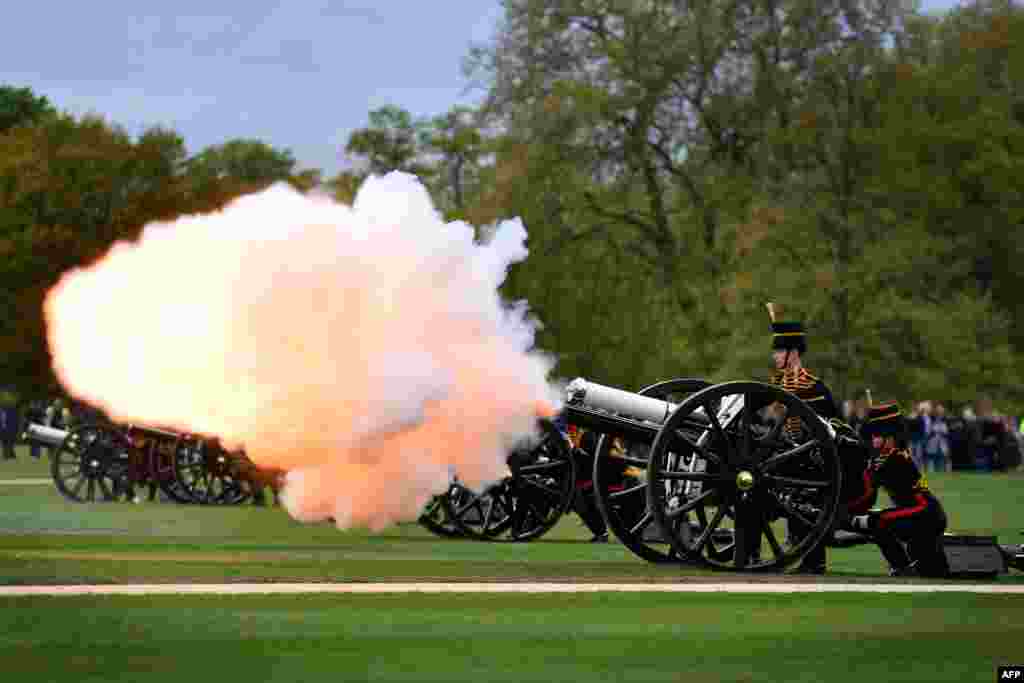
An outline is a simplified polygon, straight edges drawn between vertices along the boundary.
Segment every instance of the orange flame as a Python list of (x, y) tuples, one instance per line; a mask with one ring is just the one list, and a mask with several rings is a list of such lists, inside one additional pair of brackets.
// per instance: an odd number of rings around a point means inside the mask
[(558, 408), (559, 394), (546, 380), (553, 360), (532, 349), (536, 324), (523, 303), (506, 306), (497, 292), (509, 265), (526, 257), (525, 231), (519, 220), (501, 222), (486, 245), (476, 243), (470, 225), (442, 222), (423, 187), (412, 176), (396, 173), (366, 181), (351, 207), (279, 186), (239, 199), (220, 212), (148, 226), (137, 244), (118, 243), (94, 266), (69, 272), (47, 295), (45, 313), (55, 372), (69, 392), (106, 410), (112, 418), (219, 436), (228, 447), (243, 447), (255, 463), (289, 470), (282, 498), (291, 515), (308, 522), (334, 516), (339, 526), (368, 525), (373, 529), (416, 516), (430, 496), (446, 489), (452, 468), (471, 487), (502, 476), (507, 447), (533, 432), (536, 415), (551, 416)]

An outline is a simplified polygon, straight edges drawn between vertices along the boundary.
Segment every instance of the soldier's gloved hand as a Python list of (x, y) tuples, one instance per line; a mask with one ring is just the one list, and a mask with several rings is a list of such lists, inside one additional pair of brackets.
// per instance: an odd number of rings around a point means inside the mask
[(850, 521), (850, 528), (856, 531), (871, 533), (877, 528), (877, 515), (866, 514), (852, 517)]

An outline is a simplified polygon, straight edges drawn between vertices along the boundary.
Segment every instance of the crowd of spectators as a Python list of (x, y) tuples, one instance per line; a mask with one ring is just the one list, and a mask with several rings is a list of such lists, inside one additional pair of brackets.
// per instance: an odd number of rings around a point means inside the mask
[[(910, 449), (913, 459), (921, 471), (942, 472), (955, 470), (993, 472), (1014, 470), (1021, 466), (1021, 454), (1024, 449), (1024, 421), (996, 411), (990, 399), (982, 398), (971, 404), (960, 406), (959, 412), (947, 411), (946, 404), (938, 401), (925, 400), (915, 403), (905, 418)], [(844, 419), (858, 430), (863, 423), (868, 407), (867, 400), (846, 400), (843, 405)]]

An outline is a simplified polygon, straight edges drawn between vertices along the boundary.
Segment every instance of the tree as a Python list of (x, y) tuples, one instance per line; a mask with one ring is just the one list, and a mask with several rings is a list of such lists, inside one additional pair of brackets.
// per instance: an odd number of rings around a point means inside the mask
[(28, 125), (36, 122), (45, 117), (55, 115), (55, 111), (45, 96), (38, 96), (28, 87), (17, 88), (17, 87), (0, 85), (0, 134), (18, 125)]
[(292, 175), (297, 163), (289, 150), (279, 150), (259, 140), (251, 139), (233, 139), (222, 144), (209, 147), (187, 161), (187, 168), (190, 175), (203, 180), (222, 180), (227, 179), (254, 185), (264, 185), (279, 181), (287, 181)]
[(180, 136), (166, 129), (150, 129), (134, 141), (121, 129), (97, 117), (77, 118), (57, 114), (34, 125), (17, 126), (0, 135), (0, 270), (0, 280), (4, 285), (0, 298), (0, 372), (30, 393), (55, 385), (50, 365), (41, 307), (46, 293), (68, 268), (83, 265), (102, 255), (116, 240), (136, 238), (146, 222), (170, 219), (190, 209), (179, 169), (186, 152)]
[(419, 121), (415, 121), (408, 111), (393, 105), (388, 105), (369, 112), (370, 125), (366, 128), (356, 130), (350, 136), (345, 148), (345, 152), (363, 158), (367, 165), (366, 172), (373, 174), (382, 175), (392, 171), (403, 171), (423, 177), (429, 174), (427, 167), (420, 162), (422, 132), (425, 124)]
[[(487, 79), (489, 125), (501, 131), (491, 187), (478, 200), (494, 216), (523, 215), (530, 231), (531, 256), (506, 281), (509, 292), (536, 302), (548, 329), (541, 336), (547, 347), (566, 351), (558, 372), (592, 371), (633, 386), (658, 377), (692, 375), (729, 379), (766, 373), (768, 332), (764, 301), (786, 301), (814, 330), (812, 362), (842, 397), (870, 384), (903, 399), (953, 386), (981, 387), (1015, 375), (1016, 352), (1006, 344), (1008, 331), (1019, 318), (1000, 297), (1021, 289), (1007, 264), (1020, 261), (1014, 226), (1020, 224), (1016, 132), (1010, 126), (1024, 110), (1014, 76), (1020, 52), (1006, 1), (953, 13), (950, 20), (928, 20), (897, 1), (621, 2), (509, 0), (496, 40), (471, 54), (472, 67)], [(950, 354), (968, 354), (959, 367), (949, 362)], [(948, 101), (927, 93), (948, 91)], [(928, 117), (945, 117), (938, 129)]]
[[(814, 367), (835, 378), (839, 395), (850, 396), (854, 387), (870, 386), (907, 401), (922, 396), (949, 397), (955, 389), (961, 400), (998, 388), (1004, 397), (1018, 402), (1019, 357), (1010, 345), (1012, 313), (999, 305), (993, 278), (978, 278), (977, 261), (1019, 260), (1021, 246), (1013, 243), (1013, 225), (1019, 225), (1020, 167), (1014, 160), (1022, 144), (1008, 101), (988, 95), (976, 69), (964, 69), (961, 55), (945, 67), (935, 40), (949, 20), (916, 19), (891, 51), (881, 41), (857, 40), (817, 59), (817, 67), (795, 101), (801, 114), (790, 126), (775, 130), (774, 147), (786, 151), (788, 192), (764, 201), (782, 217), (761, 234), (751, 256), (759, 265), (751, 282), (771, 283), (750, 288), (756, 298), (780, 297), (802, 302), (801, 310), (819, 332)], [(1003, 265), (1000, 284), (1020, 287), (1019, 276)]]
[[(786, 175), (784, 148), (769, 143), (768, 135), (773, 126), (789, 127), (794, 97), (808, 78), (817, 56), (844, 42), (843, 26), (866, 22), (859, 3), (794, 0), (787, 2), (604, 3), (579, 0), (558, 3), (518, 0), (507, 2), (504, 23), (494, 44), (473, 54), (477, 66), (491, 81), (487, 110), (524, 149), (530, 171), (510, 178), (531, 188), (543, 240), (576, 248), (591, 240), (617, 255), (618, 266), (647, 282), (648, 314), (664, 321), (661, 364), (708, 374), (723, 364), (735, 309), (722, 296), (744, 268), (734, 244), (756, 197), (772, 192)], [(551, 186), (537, 181), (546, 171), (552, 178)], [(877, 11), (870, 20), (889, 20)], [(563, 178), (576, 183), (567, 192)]]
[(361, 184), (364, 179), (362, 175), (351, 171), (341, 171), (327, 182), (325, 186), (335, 200), (351, 206), (354, 202), (356, 194)]
[(450, 218), (464, 218), (468, 204), (467, 195), (476, 194), (480, 191), (481, 173), (481, 162), (488, 153), (487, 142), (479, 124), (478, 113), (466, 107), (456, 106), (444, 114), (433, 118), (420, 132), (420, 144), (424, 154), (434, 165), (428, 176), (433, 179), (432, 192), (436, 204), (448, 213)]
[(297, 175), (295, 171), (296, 162), (290, 150), (280, 150), (262, 141), (253, 139), (233, 139), (221, 144), (208, 147), (186, 161), (184, 165), (184, 174), (189, 190), (189, 203), (196, 211), (211, 211), (219, 208), (239, 196), (262, 190), (277, 182), (288, 182), (299, 188), (311, 187), (319, 182), (319, 174), (315, 171), (307, 171)]

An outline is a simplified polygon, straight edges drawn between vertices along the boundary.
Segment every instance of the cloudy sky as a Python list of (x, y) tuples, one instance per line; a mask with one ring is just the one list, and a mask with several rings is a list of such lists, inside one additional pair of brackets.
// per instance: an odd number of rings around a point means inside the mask
[[(462, 75), (461, 62), (471, 43), (488, 40), (501, 13), (500, 0), (247, 0), (243, 2), (219, 0), (100, 0), (90, 3), (36, 0), (9, 4), (4, 10), (4, 28), (0, 33), (0, 84), (30, 87), (64, 111), (101, 113), (135, 133), (153, 124), (169, 125), (184, 136), (190, 153), (233, 137), (254, 137), (292, 151), (301, 165), (336, 172), (342, 163), (340, 151), (352, 130), (366, 125), (368, 110), (392, 102), (422, 116), (441, 113), (456, 103), (471, 103), (479, 98)], [(946, 9), (956, 0), (923, 0), (925, 10)]]

